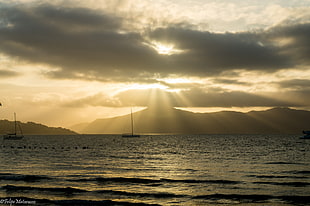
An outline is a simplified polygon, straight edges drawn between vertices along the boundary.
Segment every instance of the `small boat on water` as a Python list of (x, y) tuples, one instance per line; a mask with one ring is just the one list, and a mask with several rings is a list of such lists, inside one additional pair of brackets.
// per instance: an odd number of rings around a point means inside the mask
[(10, 133), (6, 134), (3, 136), (4, 140), (19, 140), (24, 138), (24, 136), (22, 132), (21, 128), (19, 124), (18, 125), (20, 132), (20, 134), (17, 134), (17, 126), (16, 117), (16, 113), (14, 113), (14, 133)]
[(136, 134), (134, 134), (134, 129), (133, 122), (134, 124), (133, 120), (133, 116), (132, 109), (131, 110), (131, 135), (130, 133), (128, 134), (122, 134), (122, 137), (140, 137), (140, 135)]
[(304, 136), (300, 138), (303, 139), (310, 139), (310, 131), (303, 131)]

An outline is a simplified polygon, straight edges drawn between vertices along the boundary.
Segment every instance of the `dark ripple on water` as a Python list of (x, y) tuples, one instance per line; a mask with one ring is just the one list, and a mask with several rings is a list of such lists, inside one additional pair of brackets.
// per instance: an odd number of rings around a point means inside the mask
[(119, 177), (109, 178), (99, 177), (97, 178), (81, 179), (69, 180), (72, 181), (82, 181), (80, 182), (94, 181), (102, 183), (108, 182), (107, 183), (111, 182), (124, 183), (138, 183), (142, 184), (159, 183), (163, 183), (161, 184), (168, 183), (190, 183), (203, 184), (201, 183), (208, 184), (236, 184), (243, 183), (239, 181), (223, 180), (203, 180), (183, 179), (185, 180), (177, 179), (154, 179), (134, 178), (127, 178)]
[(48, 180), (52, 179), (52, 178), (42, 175), (26, 175), (20, 174), (4, 173), (0, 173), (0, 181), (3, 180), (19, 181), (30, 182), (35, 182), (43, 180)]

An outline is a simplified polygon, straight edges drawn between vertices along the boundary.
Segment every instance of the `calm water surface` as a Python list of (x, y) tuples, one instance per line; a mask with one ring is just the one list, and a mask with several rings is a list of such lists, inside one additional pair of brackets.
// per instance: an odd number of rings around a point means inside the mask
[(298, 136), (280, 135), (165, 135), (143, 136), (139, 138), (123, 138), (117, 135), (78, 135), (76, 136), (27, 136), (21, 141), (5, 140), (1, 142), (0, 151), (0, 200), (10, 199), (14, 201), (18, 198), (36, 205), (138, 205), (212, 205), (310, 205), (310, 140), (299, 139)]

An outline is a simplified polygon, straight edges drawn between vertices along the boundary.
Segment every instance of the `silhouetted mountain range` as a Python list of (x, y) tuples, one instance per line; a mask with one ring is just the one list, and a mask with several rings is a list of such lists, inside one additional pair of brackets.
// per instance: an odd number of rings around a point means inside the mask
[[(170, 108), (165, 108), (158, 107), (154, 108), (150, 108), (134, 113), (134, 123), (135, 133), (162, 133), (185, 134), (299, 134), (303, 130), (310, 129), (310, 111), (298, 110), (287, 108), (275, 108), (264, 111), (253, 111), (246, 113), (227, 111), (208, 113), (196, 113)], [(131, 131), (130, 120), (130, 114), (128, 115), (104, 119), (98, 119), (91, 123), (87, 124), (81, 124), (72, 128), (81, 133), (93, 133), (116, 134), (127, 133)]]
[[(26, 134), (41, 135), (49, 135), (54, 134), (61, 135), (59, 134), (69, 135), (76, 134), (76, 133), (68, 129), (63, 128), (59, 127), (50, 127), (40, 124), (31, 122), (23, 123), (19, 121), (16, 123), (21, 127), (23, 134), (28, 135)], [(14, 121), (2, 120), (0, 120), (0, 134), (5, 134), (14, 132)]]

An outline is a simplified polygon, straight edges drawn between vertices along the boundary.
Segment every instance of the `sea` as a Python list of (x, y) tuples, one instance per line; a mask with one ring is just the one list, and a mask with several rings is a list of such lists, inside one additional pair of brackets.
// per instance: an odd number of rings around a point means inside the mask
[(139, 205), (143, 206), (154, 205), (180, 205), (185, 206), (208, 205), (246, 205), (250, 206), (265, 205), (279, 206), (294, 205), (310, 205), (310, 139), (300, 139), (298, 135), (145, 135), (133, 138), (125, 138), (120, 135), (72, 135), (68, 136), (54, 135), (32, 136), (30, 135), (21, 140), (2, 140), (0, 146), (0, 205)]

